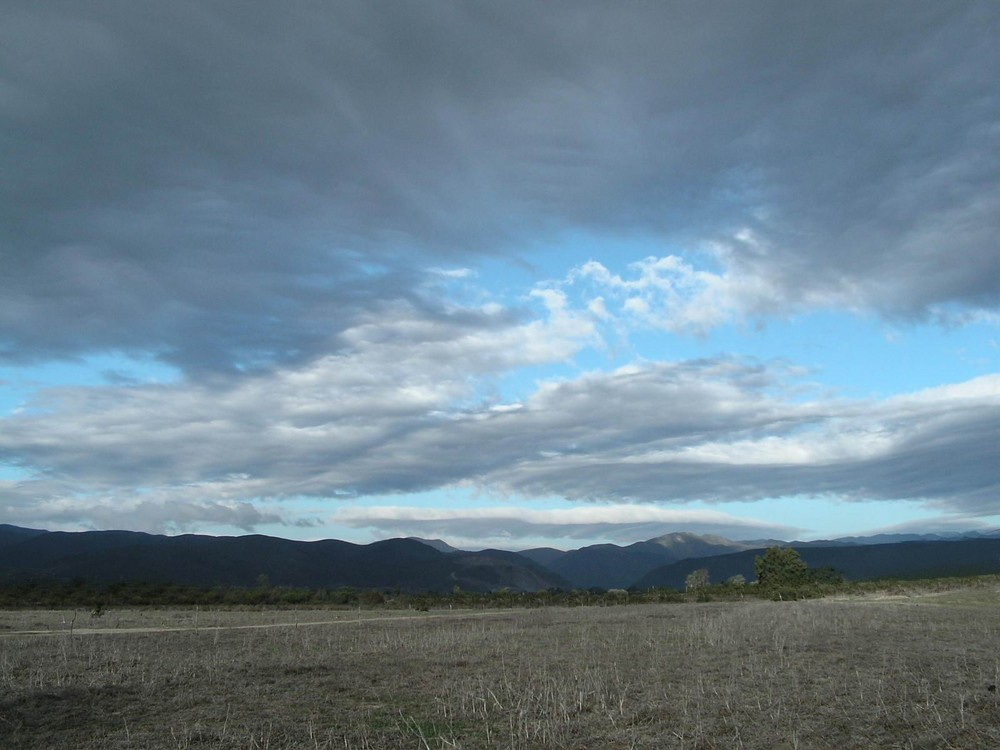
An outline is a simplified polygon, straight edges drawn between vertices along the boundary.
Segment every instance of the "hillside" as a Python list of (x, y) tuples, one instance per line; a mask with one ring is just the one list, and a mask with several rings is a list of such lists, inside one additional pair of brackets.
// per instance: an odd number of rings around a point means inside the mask
[(143, 581), (205, 586), (256, 586), (263, 575), (272, 586), (322, 588), (396, 588), (407, 591), (451, 591), (456, 585), (467, 591), (490, 591), (503, 588), (528, 591), (569, 586), (567, 582), (556, 574), (514, 553), (489, 550), (480, 552), (443, 552), (424, 542), (411, 539), (393, 539), (362, 545), (335, 540), (300, 542), (259, 535), (224, 537), (186, 535), (173, 537), (124, 531), (96, 531), (92, 532), (44, 532), (33, 534), (4, 533), (5, 544), (0, 548), (0, 581), (84, 579), (93, 582)]
[(0, 550), (11, 545), (25, 540), (32, 537), (47, 533), (46, 531), (19, 527), (6, 524), (0, 524)]
[(564, 578), (577, 588), (626, 588), (650, 572), (662, 566), (692, 557), (707, 557), (730, 553), (750, 547), (747, 543), (736, 542), (715, 536), (700, 536), (689, 533), (674, 533), (625, 546), (609, 544), (593, 545), (566, 552), (545, 548), (521, 551), (521, 554), (543, 565)]
[[(735, 575), (754, 580), (754, 558), (773, 541), (735, 542), (723, 538), (676, 533), (624, 546), (603, 543), (569, 551), (544, 548), (514, 552), (494, 550), (460, 551), (439, 540), (413, 538), (388, 540), (362, 545), (332, 539), (304, 542), (259, 535), (216, 537), (200, 535), (166, 536), (127, 531), (51, 532), (0, 524), (0, 583), (33, 580), (82, 580), (97, 583), (145, 581), (187, 585), (254, 587), (263, 579), (273, 586), (333, 589), (343, 587), (449, 592), (457, 587), (474, 593), (506, 589), (535, 592), (542, 589), (657, 587), (683, 588), (689, 572), (707, 567), (713, 582), (722, 582)], [(884, 537), (893, 541), (864, 545), (864, 538), (788, 544), (798, 550), (809, 567), (832, 567), (853, 581), (885, 577), (912, 578), (1000, 572), (1000, 539), (981, 534), (959, 539)]]
[[(1000, 539), (972, 538), (952, 541), (910, 541), (867, 545), (857, 544), (823, 547), (792, 545), (810, 568), (832, 567), (850, 580), (869, 580), (881, 578), (913, 579), (931, 577), (987, 574), (1000, 572)], [(758, 549), (719, 556), (692, 558), (660, 567), (637, 579), (633, 584), (639, 588), (660, 587), (683, 588), (688, 574), (697, 569), (707, 568), (713, 583), (720, 583), (735, 575), (743, 575), (747, 581), (755, 580), (754, 560), (762, 551)]]

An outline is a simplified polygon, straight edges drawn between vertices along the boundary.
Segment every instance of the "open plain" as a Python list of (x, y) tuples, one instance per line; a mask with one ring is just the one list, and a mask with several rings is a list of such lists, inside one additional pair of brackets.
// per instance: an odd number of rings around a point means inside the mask
[(84, 611), (0, 611), (0, 747), (11, 749), (88, 748), (365, 748), (983, 748), (1000, 746), (1000, 599), (994, 586), (927, 595), (790, 602), (751, 601), (472, 611), (304, 610), (112, 610), (95, 617)]

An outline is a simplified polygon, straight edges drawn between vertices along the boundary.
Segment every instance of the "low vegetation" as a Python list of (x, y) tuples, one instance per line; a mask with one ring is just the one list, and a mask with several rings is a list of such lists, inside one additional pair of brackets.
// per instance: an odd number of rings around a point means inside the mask
[(748, 585), (727, 587), (729, 601), (698, 602), (704, 589), (679, 602), (634, 604), (642, 599), (616, 594), (617, 606), (513, 606), (501, 609), (421, 608), (297, 609), (253, 606), (118, 609), (10, 610), (0, 614), (0, 746), (28, 750), (47, 748), (425, 748), (975, 748), (1000, 746), (1000, 656), (1000, 578), (879, 590), (873, 594), (779, 602), (729, 594)]
[(836, 594), (862, 593), (874, 587), (901, 586), (900, 582), (848, 582), (832, 568), (809, 568), (795, 549), (774, 546), (756, 559), (757, 580), (748, 585), (742, 575), (733, 575), (725, 583), (711, 584), (711, 573), (706, 567), (688, 574), (684, 591), (657, 587), (642, 589), (553, 589), (525, 592), (504, 588), (485, 593), (464, 591), (457, 585), (448, 593), (429, 591), (416, 593), (394, 589), (364, 589), (345, 587), (332, 589), (272, 586), (266, 575), (259, 576), (256, 587), (190, 586), (157, 582), (125, 581), (104, 584), (79, 578), (68, 581), (46, 579), (0, 584), (0, 608), (61, 607), (89, 607), (99, 612), (107, 608), (144, 606), (259, 607), (336, 607), (428, 610), (432, 608), (492, 608), (642, 604), (691, 601), (728, 601), (750, 597), (792, 601)]
[(467, 592), (456, 586), (450, 593), (430, 592), (414, 593), (391, 589), (315, 589), (272, 586), (265, 580), (254, 587), (204, 587), (142, 582), (99, 584), (79, 579), (63, 582), (47, 580), (14, 584), (0, 585), (0, 609), (71, 608), (98, 611), (131, 607), (274, 608), (370, 609), (399, 610), (527, 608), (558, 606), (618, 606), (628, 604), (734, 601), (757, 598), (790, 601), (828, 596), (846, 596), (888, 591), (898, 593), (990, 585), (998, 576), (977, 576), (907, 581), (846, 581), (830, 569), (792, 569), (798, 571), (794, 576), (765, 574), (762, 581), (747, 582), (739, 574), (720, 584), (709, 584), (707, 570), (697, 570), (689, 577), (685, 592), (669, 588), (630, 589), (548, 590), (527, 593), (504, 589), (487, 593)]

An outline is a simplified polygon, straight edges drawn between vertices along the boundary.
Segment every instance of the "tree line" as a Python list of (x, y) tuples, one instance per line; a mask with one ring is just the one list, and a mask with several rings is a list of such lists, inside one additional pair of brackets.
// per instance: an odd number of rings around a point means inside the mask
[(424, 610), (446, 608), (513, 608), (553, 606), (617, 606), (643, 603), (724, 601), (751, 597), (786, 601), (842, 593), (858, 593), (932, 586), (951, 586), (960, 581), (997, 580), (998, 576), (940, 579), (922, 582), (875, 581), (849, 582), (831, 568), (809, 568), (795, 549), (773, 546), (754, 559), (757, 580), (747, 583), (741, 575), (713, 585), (707, 567), (691, 572), (684, 591), (668, 588), (632, 589), (553, 589), (527, 593), (506, 589), (489, 592), (469, 592), (456, 586), (451, 592), (408, 592), (397, 589), (307, 588), (272, 586), (263, 574), (255, 587), (205, 587), (141, 581), (98, 584), (80, 578), (69, 581), (42, 580), (0, 583), (0, 608), (87, 608), (97, 617), (108, 608), (146, 606), (382, 608)]

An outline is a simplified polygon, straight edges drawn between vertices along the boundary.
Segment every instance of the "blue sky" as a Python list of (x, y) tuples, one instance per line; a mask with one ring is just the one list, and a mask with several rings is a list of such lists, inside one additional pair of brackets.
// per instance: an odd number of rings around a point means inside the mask
[(806, 4), (786, 2), (499, 4), (337, 2), (324, 6), (247, 2), (229, 9), (114, 1), (95, 8), (14, 2), (0, 13), (0, 430), (0, 522), (54, 529), (111, 529), (368, 540), (407, 535), (442, 538), (457, 546), (518, 548), (632, 542), (679, 530), (745, 539), (810, 539), (888, 531), (963, 531), (1000, 527), (1000, 105), (996, 88), (1000, 10), (992, 3)]

